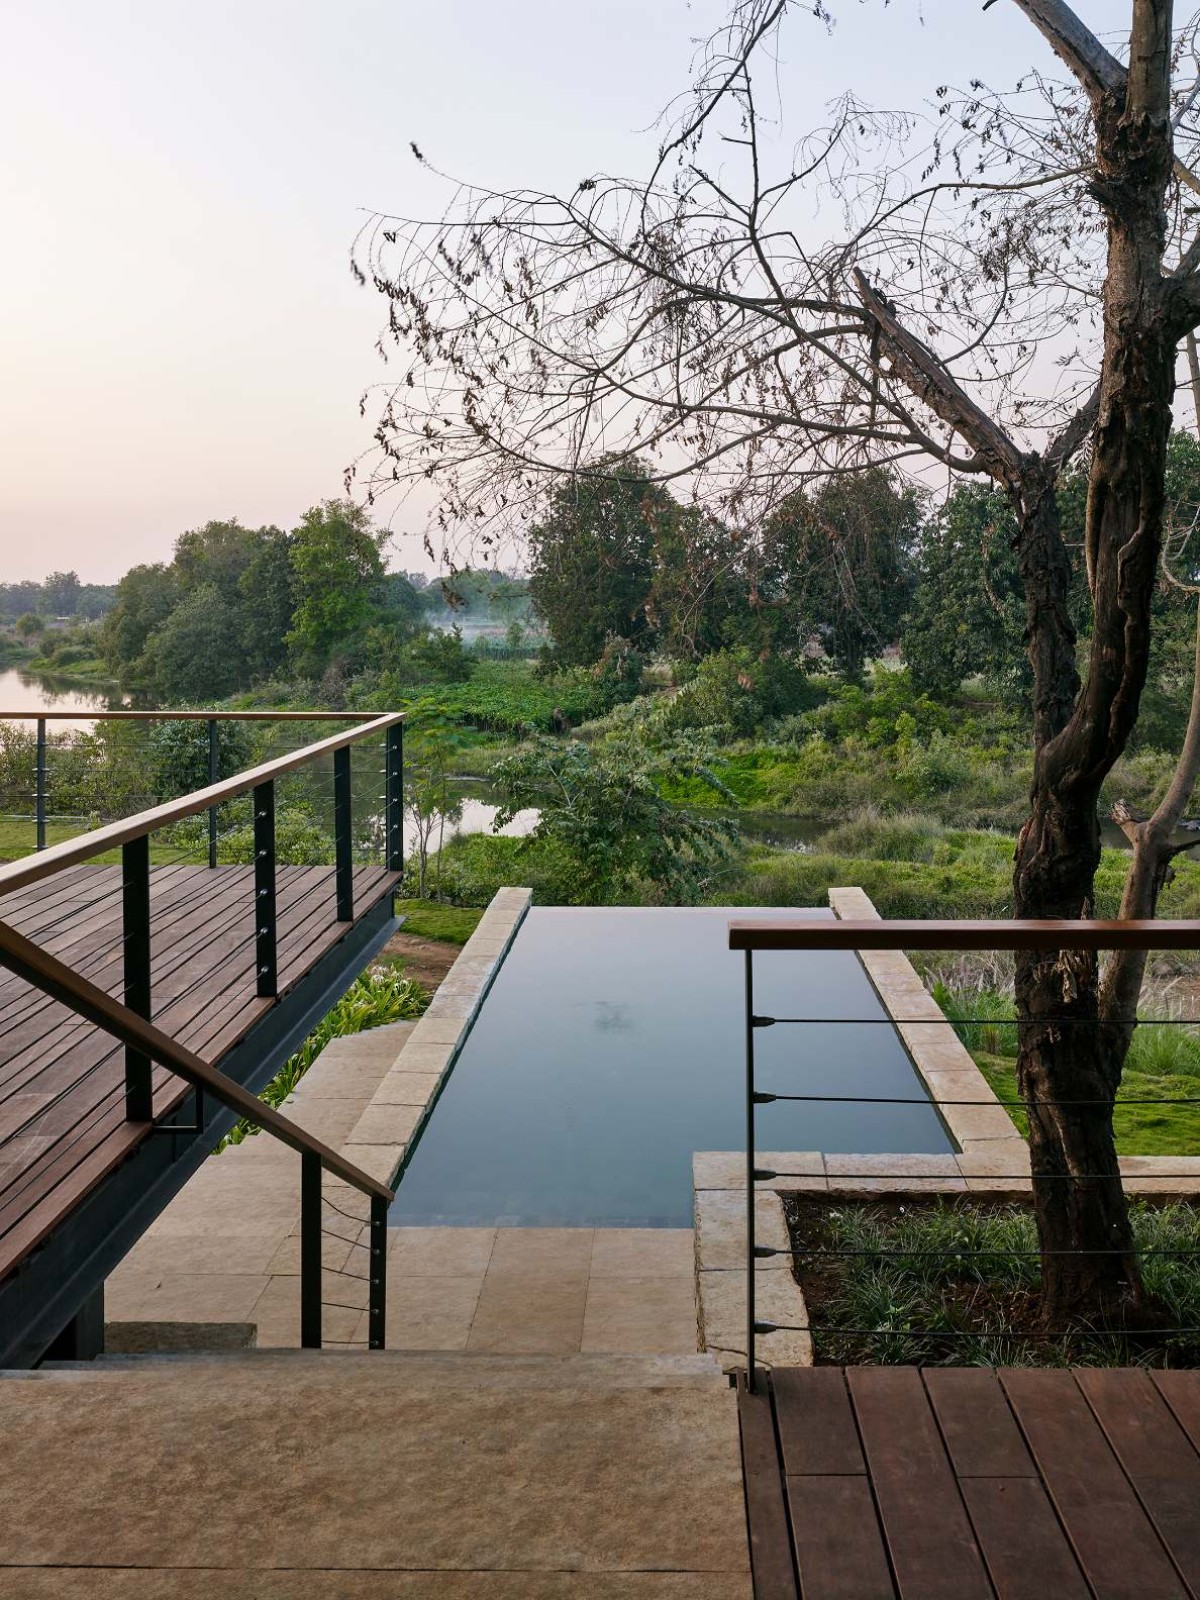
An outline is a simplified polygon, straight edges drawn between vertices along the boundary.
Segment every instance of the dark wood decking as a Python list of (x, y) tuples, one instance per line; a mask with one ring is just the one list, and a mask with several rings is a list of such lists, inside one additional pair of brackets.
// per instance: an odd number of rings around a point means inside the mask
[[(107, 1036), (17, 978), (0, 971), (0, 1280), (147, 1136), (147, 1127), (124, 1120), (124, 1051)], [(151, 870), (152, 1020), (198, 1054), (216, 1065), (276, 1003), (256, 996), (252, 873), (251, 867), (177, 865)], [(119, 999), (122, 992), (121, 868), (80, 865), (0, 898), (0, 918)], [(345, 935), (350, 924), (337, 922), (332, 867), (277, 868), (278, 988), (282, 997)], [(399, 875), (376, 866), (355, 869), (355, 912), (378, 903), (397, 883)], [(157, 1067), (153, 1078), (155, 1119), (173, 1111), (190, 1092), (178, 1078)]]
[(756, 1600), (1089, 1600), (1200, 1600), (1200, 1372), (1129, 1369), (1019, 1370), (818, 1367), (760, 1374), (757, 1394), (739, 1389), (739, 1415)]

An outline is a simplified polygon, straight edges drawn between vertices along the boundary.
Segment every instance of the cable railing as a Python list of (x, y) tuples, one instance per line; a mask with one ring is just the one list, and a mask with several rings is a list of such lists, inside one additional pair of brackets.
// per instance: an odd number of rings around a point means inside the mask
[(0, 923), (0, 961), (13, 973), (119, 1042), (129, 1058), (155, 1063), (181, 1078), (195, 1091), (196, 1130), (163, 1123), (156, 1131), (178, 1135), (181, 1131), (195, 1131), (204, 1126), (203, 1095), (214, 1100), (301, 1155), (300, 1282), (301, 1282), (301, 1347), (322, 1347), (324, 1225), (322, 1184), (326, 1172), (369, 1201), (368, 1237), (346, 1241), (356, 1247), (366, 1248), (370, 1269), (359, 1276), (367, 1283), (368, 1349), (384, 1349), (385, 1341), (387, 1211), (395, 1192), (239, 1085), (126, 1005), (120, 1004), (103, 990), (7, 925)]
[[(730, 920), (729, 949), (743, 951), (746, 1163), (746, 1336), (747, 1388), (757, 1389), (758, 1339), (774, 1333), (797, 1333), (815, 1340), (851, 1338), (896, 1342), (908, 1349), (926, 1342), (961, 1341), (1009, 1352), (1027, 1342), (1093, 1340), (1112, 1344), (1200, 1339), (1200, 1323), (1163, 1326), (1078, 1325), (1060, 1329), (1016, 1328), (993, 1331), (978, 1328), (853, 1326), (838, 1321), (787, 1323), (758, 1316), (757, 1263), (778, 1257), (813, 1261), (954, 1259), (999, 1261), (1063, 1256), (1083, 1260), (1121, 1255), (1119, 1249), (1014, 1249), (1007, 1245), (968, 1251), (959, 1242), (945, 1248), (866, 1246), (805, 1248), (792, 1238), (785, 1247), (758, 1244), (755, 1198), (761, 1186), (813, 1178), (811, 1169), (758, 1165), (758, 1113), (773, 1104), (931, 1107), (952, 1130), (955, 1110), (991, 1105), (1007, 1115), (1041, 1107), (1079, 1110), (1115, 1105), (1112, 1097), (1010, 1098), (994, 1093), (981, 1072), (982, 1095), (897, 1094), (891, 1095), (797, 1092), (778, 1083), (760, 1088), (756, 1055), (763, 1029), (834, 1024), (875, 1024), (904, 1033), (929, 1027), (1058, 1030), (1074, 1025), (1098, 1026), (1095, 1018), (1067, 1014), (1023, 1020), (990, 1016), (901, 1015), (886, 1001), (883, 1015), (847, 1018), (822, 1007), (807, 1015), (767, 1015), (755, 1004), (755, 952), (1045, 952), (1053, 959), (1062, 951), (1200, 951), (1200, 921), (1092, 921)], [(1149, 1185), (1157, 1194), (1173, 1183), (1194, 1186), (1199, 1174), (1162, 1155), (1152, 1167), (1117, 1172), (1032, 1172), (1029, 1162), (1001, 1171), (990, 1161), (978, 1181), (1000, 1193), (1044, 1183)], [(901, 1191), (912, 1197), (947, 1190), (945, 1172), (915, 1170), (919, 1162), (909, 1161), (912, 1171), (897, 1167), (891, 1199)], [(1200, 1094), (1116, 1095), (1115, 1106), (1200, 1106)], [(829, 1176), (829, 1186), (881, 1185), (881, 1168), (853, 1171), (843, 1159)], [(1200, 1259), (1200, 1248), (1134, 1245), (1136, 1257), (1177, 1261)], [(1200, 1017), (1139, 1018), (1135, 1026), (1197, 1028)], [(1022, 1139), (1018, 1125), (1011, 1123), (1011, 1143)]]
[[(30, 774), (29, 813), (19, 812), (12, 820), (26, 819), (31, 826), (33, 849), (46, 850), (51, 822), (88, 824), (91, 813), (77, 808), (55, 811), (54, 777), (55, 761), (67, 766), (74, 751), (52, 738), (49, 725), (62, 722), (74, 729), (82, 722), (149, 727), (173, 724), (203, 724), (206, 734), (203, 756), (209, 786), (219, 783), (223, 754), (220, 732), (227, 728), (289, 727), (300, 723), (337, 723), (356, 727), (374, 721), (379, 714), (321, 710), (317, 711), (135, 710), (123, 709), (87, 711), (0, 711), (0, 724), (35, 724)], [(215, 805), (208, 810), (208, 864), (215, 867), (218, 862), (220, 805)], [(64, 805), (79, 798), (79, 774), (74, 781), (63, 770), (59, 787), (65, 794)]]
[[(0, 963), (20, 981), (0, 991), (0, 1280), (46, 1235), (48, 1198), (67, 1172), (96, 1165), (115, 1137), (131, 1150), (147, 1134), (207, 1138), (204, 1096), (301, 1149), (302, 1343), (321, 1344), (322, 1236), (337, 1238), (341, 1273), (361, 1297), (369, 1347), (382, 1344), (384, 1302), (375, 1300), (389, 1188), (335, 1156), (213, 1066), (315, 969), (313, 1000), (354, 957), (386, 938), (391, 894), (404, 864), (402, 712), (347, 720), (356, 725), (172, 800), (0, 865)], [(328, 765), (328, 785), (314, 791), (332, 814), (332, 858), (307, 866), (279, 856), (280, 787)], [(238, 863), (215, 865), (209, 838), (187, 826), (244, 802), (249, 845)], [(363, 794), (355, 795), (352, 751), (382, 742), (381, 786), (365, 795), (371, 826), (367, 848), (355, 831)], [(178, 1121), (186, 1089), (175, 1093), (154, 1071), (164, 1067), (194, 1090), (191, 1123)], [(276, 1048), (303, 1019), (312, 1000), (302, 997), (277, 1029)]]

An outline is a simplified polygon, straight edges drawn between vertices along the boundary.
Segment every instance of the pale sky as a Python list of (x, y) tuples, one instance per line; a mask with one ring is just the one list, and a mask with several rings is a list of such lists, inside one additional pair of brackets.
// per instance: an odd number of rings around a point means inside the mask
[[(423, 0), (0, 0), (0, 185), (3, 381), (0, 387), (0, 582), (42, 577), (49, 569), (75, 567), (86, 581), (112, 581), (135, 562), (168, 559), (176, 535), (215, 517), (291, 526), (314, 501), (341, 494), (343, 468), (371, 437), (357, 410), (361, 389), (386, 375), (372, 349), (386, 303), (353, 283), (346, 263), (354, 232), (370, 210), (439, 214), (445, 192), (409, 155), (409, 140), (454, 176), (487, 184), (569, 190), (593, 170), (643, 173), (659, 139), (652, 124), (670, 95), (686, 87), (694, 43), (725, 15), (725, 0)], [(1052, 58), (1009, 0), (982, 12), (978, 0), (837, 0), (833, 35), (798, 10), (784, 34), (783, 95), (805, 127), (831, 97), (849, 87), (874, 105), (916, 108), (944, 81), (961, 85), (975, 73), (997, 88)], [(399, 511), (394, 566), (421, 567), (419, 507)], [(1084, 20), (1104, 34), (1127, 23), (1129, 0), (1081, 0)]]

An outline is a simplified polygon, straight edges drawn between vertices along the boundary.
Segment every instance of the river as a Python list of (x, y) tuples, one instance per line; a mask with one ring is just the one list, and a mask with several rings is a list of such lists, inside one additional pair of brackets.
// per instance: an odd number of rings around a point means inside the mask
[(34, 719), (42, 711), (79, 713), (62, 721), (56, 716), (53, 726), (60, 731), (66, 728), (91, 729), (93, 721), (86, 713), (119, 707), (125, 701), (118, 691), (82, 685), (73, 680), (32, 674), (21, 669), (11, 667), (0, 671), (0, 720)]

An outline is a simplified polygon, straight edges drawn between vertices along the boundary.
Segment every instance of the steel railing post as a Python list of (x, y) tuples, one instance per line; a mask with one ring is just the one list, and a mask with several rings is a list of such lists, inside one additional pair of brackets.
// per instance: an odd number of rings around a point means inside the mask
[[(151, 947), (150, 922), (149, 836), (144, 834), (122, 845), (123, 996), (125, 1006), (147, 1020), (151, 1020)], [(125, 1049), (125, 1103), (127, 1120), (149, 1123), (152, 1119), (152, 1064), (147, 1055), (127, 1045)]]
[[(209, 718), (207, 723), (208, 739), (208, 772), (210, 785), (215, 785), (219, 778), (219, 757), (218, 724), (215, 718)], [(218, 817), (218, 805), (213, 805), (208, 810), (208, 864), (211, 869), (217, 866)]]
[(385, 859), (388, 870), (398, 872), (403, 871), (403, 723), (398, 723), (386, 731), (385, 770)]
[(746, 1162), (747, 1210), (746, 1220), (747, 1260), (747, 1387), (750, 1394), (756, 1391), (756, 1314), (755, 1145), (755, 1061), (753, 981), (753, 954), (748, 948), (745, 953), (745, 998), (746, 1134), (747, 1157)]
[(386, 1326), (386, 1304), (387, 1226), (388, 1204), (382, 1197), (372, 1196), (370, 1200), (368, 1319), (368, 1349), (381, 1350), (385, 1348)]
[(322, 1171), (320, 1158), (313, 1152), (305, 1151), (301, 1157), (301, 1249), (300, 1253), (301, 1343), (302, 1348), (321, 1348), (322, 1338)]
[(334, 751), (334, 806), (336, 913), (338, 922), (352, 922), (354, 918), (353, 857), (352, 842), (352, 804), (350, 747), (346, 746)]
[(39, 718), (37, 722), (36, 739), (34, 802), (36, 849), (40, 851), (46, 849), (47, 779), (47, 731), (45, 718)]
[(278, 993), (275, 810), (274, 782), (270, 781), (253, 789), (255, 898), (254, 903), (257, 995), (273, 999)]

